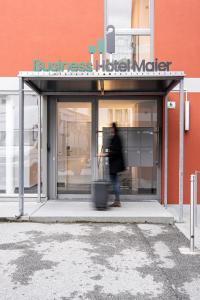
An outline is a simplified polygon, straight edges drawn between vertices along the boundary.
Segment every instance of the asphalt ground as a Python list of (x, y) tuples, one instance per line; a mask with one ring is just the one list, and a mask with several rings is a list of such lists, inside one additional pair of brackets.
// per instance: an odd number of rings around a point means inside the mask
[(98, 300), (107, 300), (157, 299), (161, 300), (188, 299), (200, 300), (200, 255), (181, 254), (178, 248), (189, 247), (189, 242), (183, 234), (173, 225), (133, 224), (50, 224), (28, 223), (0, 223), (0, 300), (8, 299), (17, 300)]

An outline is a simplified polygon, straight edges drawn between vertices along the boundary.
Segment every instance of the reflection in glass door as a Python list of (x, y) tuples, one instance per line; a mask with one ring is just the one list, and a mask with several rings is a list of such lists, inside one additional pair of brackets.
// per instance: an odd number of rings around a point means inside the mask
[(57, 105), (57, 194), (65, 194), (90, 193), (91, 187), (91, 103), (87, 102), (58, 102)]
[(158, 179), (159, 159), (159, 124), (157, 111), (158, 109), (156, 100), (99, 100), (99, 120), (98, 143), (98, 152), (105, 151), (108, 146), (110, 135), (110, 127), (112, 122), (116, 122), (119, 128), (119, 133), (122, 137), (124, 157), (126, 164), (126, 171), (121, 174), (120, 177), (121, 193), (125, 195), (154, 195), (158, 194)]

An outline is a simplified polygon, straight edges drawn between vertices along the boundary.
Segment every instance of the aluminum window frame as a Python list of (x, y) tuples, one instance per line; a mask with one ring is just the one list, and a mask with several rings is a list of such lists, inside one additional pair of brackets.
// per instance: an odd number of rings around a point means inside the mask
[[(38, 164), (40, 171), (42, 165), (43, 165), (45, 169), (47, 164), (46, 160), (47, 152), (45, 148), (46, 138), (46, 130), (47, 130), (45, 122), (43, 120), (46, 120), (46, 113), (44, 101), (45, 101), (44, 96), (42, 96), (41, 103), (41, 116), (43, 116), (43, 118), (42, 123), (44, 134), (42, 138), (42, 146), (44, 150), (42, 156), (40, 153), (41, 157), (38, 157)], [(8, 201), (18, 201), (18, 193), (14, 193), (10, 194), (11, 193), (0, 193), (0, 202), (6, 200), (4, 199), (8, 199)], [(45, 176), (46, 174), (46, 170), (43, 170), (42, 174), (41, 179), (43, 183), (43, 189), (41, 194), (41, 198), (47, 199), (47, 185)], [(20, 96), (19, 94), (19, 90), (0, 90), (0, 96)], [(38, 193), (25, 193), (24, 196), (27, 202), (28, 201), (35, 201), (38, 197)], [(38, 101), (41, 96), (36, 93), (35, 91), (31, 90), (25, 90), (24, 92), (24, 96), (27, 95), (31, 95), (36, 96)], [(38, 108), (39, 106), (39, 101), (38, 103)], [(40, 129), (40, 133), (41, 135), (41, 131)]]

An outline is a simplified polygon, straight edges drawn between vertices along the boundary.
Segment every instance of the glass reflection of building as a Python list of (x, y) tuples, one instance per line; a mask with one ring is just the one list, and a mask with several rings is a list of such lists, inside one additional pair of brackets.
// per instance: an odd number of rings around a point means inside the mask
[[(18, 161), (19, 155), (18, 144), (19, 122), (19, 109), (18, 94), (7, 94), (5, 95), (0, 95), (0, 193), (11, 195), (18, 193)], [(38, 156), (37, 146), (38, 132), (38, 115), (37, 96), (29, 94), (26, 94), (25, 99), (24, 132), (25, 130), (24, 139), (25, 170), (24, 168), (25, 175), (24, 178), (25, 193), (37, 193), (37, 178)]]

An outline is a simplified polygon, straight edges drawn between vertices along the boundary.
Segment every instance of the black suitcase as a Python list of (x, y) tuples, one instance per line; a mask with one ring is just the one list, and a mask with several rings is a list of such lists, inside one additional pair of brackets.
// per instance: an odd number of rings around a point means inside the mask
[(109, 190), (109, 184), (107, 181), (103, 180), (97, 180), (92, 183), (92, 198), (94, 206), (97, 210), (105, 210), (108, 208)]
[[(108, 166), (107, 157), (100, 156), (95, 158), (94, 164), (95, 164), (97, 168), (95, 168), (95, 179), (92, 183), (92, 199), (95, 209), (100, 210), (105, 210), (108, 208), (109, 192), (109, 180), (105, 180), (108, 179), (108, 172), (107, 168)], [(103, 151), (103, 147), (102, 146), (101, 152)]]

